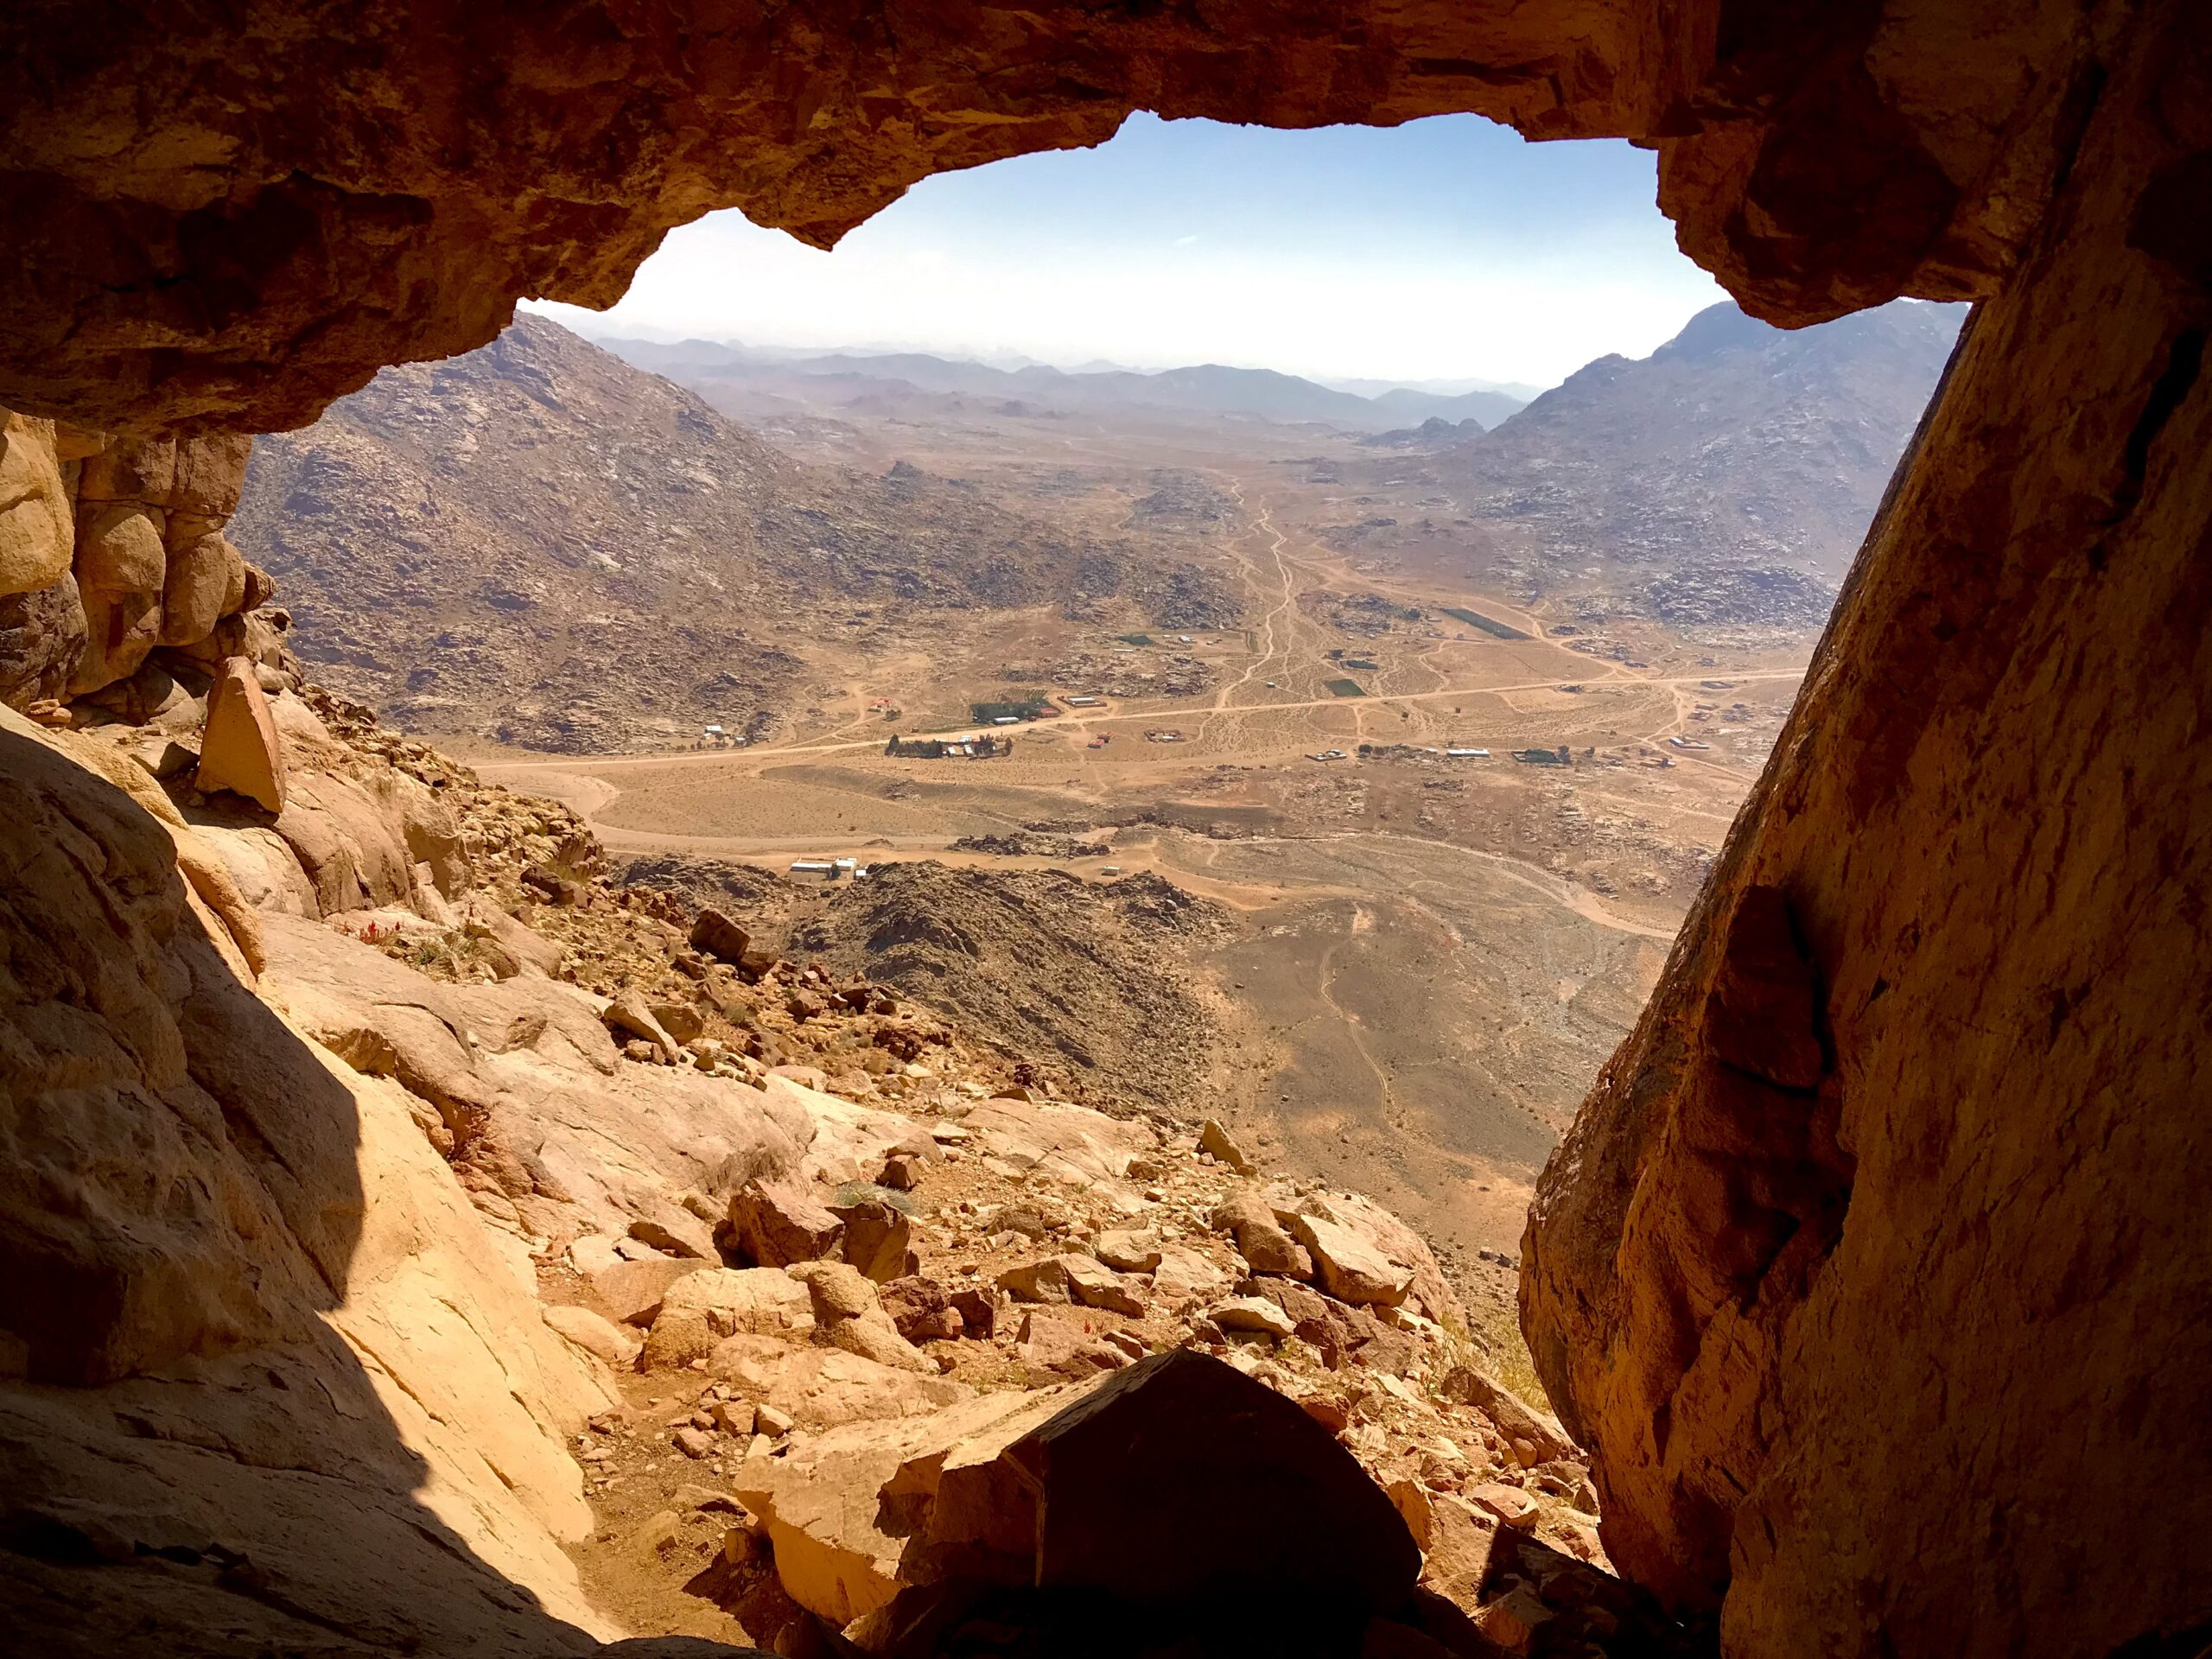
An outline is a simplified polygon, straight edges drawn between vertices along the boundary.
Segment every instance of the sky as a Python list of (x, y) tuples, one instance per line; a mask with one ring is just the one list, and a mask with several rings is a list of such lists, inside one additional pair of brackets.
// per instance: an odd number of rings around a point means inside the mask
[(673, 232), (609, 313), (541, 308), (587, 333), (722, 339), (769, 346), (885, 348), (1024, 356), (1071, 368), (1097, 359), (1145, 369), (1213, 361), (1333, 378), (1479, 379), (1548, 386), (1605, 353), (1644, 356), (1722, 293), (1675, 247), (1671, 226), (1656, 210), (1655, 157), (1617, 140), (1533, 143), (1477, 116), (1437, 117), (1393, 129), (1345, 127), (1287, 132), (1139, 115), (1097, 149), (1025, 156), (926, 180), (826, 253), (725, 211)]

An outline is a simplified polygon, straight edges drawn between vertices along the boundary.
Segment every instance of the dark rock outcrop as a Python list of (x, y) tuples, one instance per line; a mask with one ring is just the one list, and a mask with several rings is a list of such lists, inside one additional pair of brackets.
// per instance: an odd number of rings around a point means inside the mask
[[(2212, 107), (2212, 61), (2202, 30), (2173, 9), (2117, 54), (2067, 184), (2008, 292), (1982, 309), (1872, 533), (1790, 721), (1636, 1033), (1608, 1067), (1541, 1181), (1524, 1246), (1522, 1320), (1552, 1401), (1594, 1460), (1608, 1550), (1623, 1570), (1686, 1608), (1719, 1611), (1728, 1651), (1984, 1655), (2145, 1649), (2207, 1615), (2202, 1541), (2212, 1522), (2212, 1439), (2203, 1433), (2202, 1379), (2211, 1372), (2212, 1255), (2192, 1219), (2212, 1154), (2212, 1122), (2197, 1106), (2212, 1027), (2204, 804), (2212, 795), (2202, 653), (2212, 616), (2211, 390), (2199, 372), (2212, 314), (2212, 264), (2171, 214), (2212, 213), (2212, 124), (2183, 132), (2152, 111)], [(2142, 1525), (2130, 1493), (2161, 1493), (2156, 1524)]]

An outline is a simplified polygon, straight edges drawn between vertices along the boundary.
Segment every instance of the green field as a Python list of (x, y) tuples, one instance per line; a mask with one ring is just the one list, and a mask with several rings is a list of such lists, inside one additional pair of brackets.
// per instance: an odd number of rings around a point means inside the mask
[(1469, 609), (1448, 607), (1442, 608), (1443, 613), (1503, 640), (1526, 640), (1533, 638), (1529, 634)]
[(1367, 695), (1363, 689), (1355, 681), (1348, 678), (1331, 679), (1325, 683), (1326, 689), (1338, 697), (1362, 697)]

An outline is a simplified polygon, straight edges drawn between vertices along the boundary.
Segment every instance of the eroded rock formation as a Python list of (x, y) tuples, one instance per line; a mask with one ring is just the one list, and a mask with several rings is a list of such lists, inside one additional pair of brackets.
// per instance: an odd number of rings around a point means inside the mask
[[(1567, 1427), (1594, 1451), (1615, 1559), (1745, 1654), (2155, 1652), (2203, 1635), (2212, 1468), (2202, 1420), (2212, 1272), (2196, 1215), (2209, 1152), (2198, 1076), (2212, 1027), (2205, 914), (2212, 393), (2201, 374), (2212, 321), (2212, 29), (2188, 0), (1991, 7), (1551, 0), (1522, 6), (788, 7), (247, 3), (148, 25), (140, 10), (42, 0), (0, 19), (0, 218), (19, 268), (0, 303), (0, 634), (16, 701), (113, 694), (135, 720), (170, 698), (145, 665), (223, 636), (258, 600), (223, 547), (208, 429), (296, 425), (384, 364), (482, 344), (524, 294), (603, 303), (668, 227), (726, 204), (823, 243), (931, 171), (1106, 137), (1131, 108), (1296, 125), (1479, 109), (1540, 137), (1615, 133), (1652, 143), (1684, 245), (1760, 316), (1800, 323), (1905, 293), (1986, 301), (1855, 575), (1798, 709), (1651, 1005), (1546, 1178), (1527, 1245), (1525, 1324)], [(340, 1072), (248, 989), (267, 949), (231, 863), (121, 772), (0, 715), (8, 1201), (0, 1237), (9, 1415), (12, 1619), (99, 1649), (218, 1606), (245, 1644), (313, 1645), (336, 1623), (381, 1643), (556, 1651), (590, 1628), (550, 1541), (578, 1525), (573, 1467), (550, 1449), (591, 1387), (467, 1228), (432, 1153), (500, 1121), (493, 1109), (406, 1126), (401, 1085)], [(406, 824), (378, 817), (362, 779), (327, 772), (268, 823), (232, 824), (279, 909), (429, 901)], [(676, 1238), (677, 1218), (486, 1166), (477, 1211), (594, 1203)], [(370, 1594), (312, 1543), (342, 1525), (378, 1576)], [(474, 1088), (514, 1051), (454, 1065)]]
[(1065, 0), (1013, 10), (870, 0), (734, 10), (699, 3), (263, 0), (148, 29), (129, 7), (44, 0), (0, 20), (0, 219), (30, 279), (0, 289), (0, 403), (139, 430), (204, 419), (251, 431), (298, 426), (388, 362), (455, 354), (490, 340), (522, 295), (607, 305), (669, 228), (726, 206), (823, 246), (930, 174), (1029, 151), (1100, 143), (1134, 110), (1292, 127), (1479, 111), (1536, 137), (1628, 136), (1661, 149), (1662, 198), (1691, 252), (1770, 321), (1809, 322), (1898, 296), (1971, 298), (1993, 293), (2044, 211), (2096, 100), (2100, 42), (2131, 15), (2118, 3), (1951, 10), (1869, 0), (1821, 7), (1698, 0), (1546, 0), (1515, 6), (1333, 0), (1103, 9)]
[[(2212, 286), (2201, 226), (2212, 222), (2212, 60), (2203, 33), (2177, 10), (2117, 56), (2068, 183), (2008, 291), (1983, 308), (1867, 545), (1790, 721), (1637, 1032), (1608, 1068), (1543, 1179), (1525, 1244), (1523, 1320), (1554, 1402), (1597, 1459), (1608, 1547), (1624, 1570), (1687, 1608), (1719, 1609), (1731, 1651), (1993, 1654), (2152, 1646), (2212, 1615), (2201, 1541), (2212, 1520), (2212, 1440), (2202, 1430), (2212, 1259), (2189, 1220), (2212, 1152), (2199, 1075), (2212, 1019), (2203, 915), (2212, 776), (2203, 652), (2212, 614), (2212, 393), (2201, 375)], [(2135, 1525), (2127, 1493), (2163, 1493), (2158, 1525)]]

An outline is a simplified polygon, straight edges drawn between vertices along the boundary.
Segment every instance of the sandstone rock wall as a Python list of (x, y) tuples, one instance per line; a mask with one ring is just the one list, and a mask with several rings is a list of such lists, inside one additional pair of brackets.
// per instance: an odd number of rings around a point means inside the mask
[(297, 426), (387, 362), (451, 355), (490, 340), (523, 295), (607, 305), (669, 228), (725, 206), (824, 246), (931, 173), (1106, 139), (1132, 110), (1292, 127), (1479, 111), (1536, 137), (1629, 136), (1661, 149), (1663, 201), (1689, 250), (1755, 312), (1775, 321), (1815, 321), (1904, 293), (1960, 299), (1993, 293), (2041, 215), (2095, 96), (2095, 38), (2126, 17), (2119, 2), (1938, 8), (1892, 0), (1723, 4), (1720, 0), (1559, 0), (1472, 7), (1450, 0), (1253, 0), (1120, 8), (1054, 0), (1016, 10), (874, 0), (759, 9), (528, 0), (257, 0), (145, 28), (127, 6), (37, 0), (0, 18), (0, 228), (35, 279), (0, 288), (0, 402), (139, 430), (205, 419), (252, 431)]
[(594, 1371), (542, 1324), (530, 1284), (491, 1243), (394, 1084), (352, 1074), (255, 995), (256, 929), (216, 862), (144, 778), (80, 736), (48, 734), (0, 709), (0, 1625), (65, 1655), (136, 1651), (158, 1629), (166, 1651), (326, 1650), (341, 1632), (347, 1649), (589, 1652), (606, 1628), (582, 1600), (559, 1543), (588, 1526), (577, 1471), (561, 1440), (608, 1398)]
[(2212, 1144), (2200, 1072), (2211, 1033), (2207, 631), (2212, 621), (2212, 390), (2201, 373), (2212, 307), (2212, 51), (2190, 9), (2166, 6), (2113, 54), (2069, 179), (2008, 292), (1981, 308), (1856, 570), (1794, 715), (1637, 1031), (1610, 1065), (1542, 1180), (1524, 1247), (1523, 1322), (1554, 1402), (1595, 1459), (1609, 1550), (1625, 1571), (1689, 1608), (1718, 1609), (1736, 1653), (2052, 1654), (2156, 1644), (2212, 1614), (2202, 1547), (2212, 1510), (2203, 1378), (2212, 1375), (2212, 1253), (2197, 1223)]
[(105, 693), (111, 702), (157, 703), (169, 692), (171, 668), (202, 682), (228, 657), (248, 656), (276, 676), (284, 667), (279, 620), (255, 613), (273, 590), (267, 576), (249, 566), (222, 532), (242, 491), (251, 438), (219, 434), (176, 439), (141, 439), (99, 433), (17, 413), (0, 413), (0, 700), (13, 707)]

